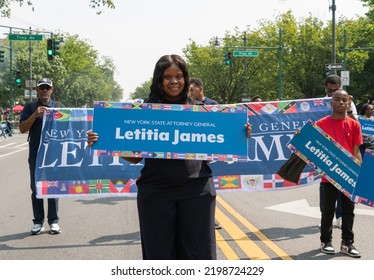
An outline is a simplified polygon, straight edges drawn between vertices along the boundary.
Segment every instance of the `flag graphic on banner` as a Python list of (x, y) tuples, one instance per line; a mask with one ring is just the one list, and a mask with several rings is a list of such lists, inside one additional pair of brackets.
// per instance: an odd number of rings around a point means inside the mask
[(268, 103), (263, 107), (261, 108), (261, 112), (264, 114), (272, 114), (276, 112), (279, 112), (277, 111), (278, 109), (276, 105), (275, 107), (272, 103)]
[(132, 184), (134, 184), (134, 181), (129, 179), (118, 179), (116, 180), (111, 180), (109, 181), (109, 185), (110, 193), (130, 193), (135, 191), (134, 187), (132, 187)]
[(109, 184), (110, 188), (110, 192), (113, 193), (121, 193), (122, 191), (125, 187), (127, 180), (123, 180), (121, 179), (119, 180), (110, 180)]
[(164, 110), (171, 110), (172, 106), (171, 104), (161, 104), (161, 109)]
[(54, 117), (56, 120), (61, 122), (62, 121), (69, 121), (70, 115), (68, 111), (63, 111), (65, 110), (61, 109), (57, 112), (55, 112)]
[(240, 189), (241, 187), (240, 176), (218, 176), (218, 189)]
[(196, 158), (196, 154), (191, 154), (187, 153), (186, 155), (186, 159), (195, 159)]
[(72, 194), (88, 194), (89, 192), (89, 185), (85, 180), (83, 181), (73, 181), (72, 184), (69, 185), (69, 193)]
[(107, 179), (100, 179), (96, 180), (89, 180), (89, 193), (109, 193), (110, 191), (109, 184), (109, 180)]
[(243, 176), (244, 178), (245, 185), (251, 188), (258, 187), (262, 181), (262, 175), (256, 175), (252, 176)]
[(319, 100), (314, 100), (313, 103), (314, 106), (323, 106), (324, 105), (324, 101), (321, 99), (317, 99)]
[(283, 114), (286, 113), (296, 113), (297, 111), (296, 102), (294, 101), (283, 101), (285, 102), (280, 101), (278, 104), (278, 109), (279, 113)]
[(266, 189), (279, 188), (283, 187), (283, 184), (284, 180), (277, 174), (264, 174), (263, 180), (264, 188)]
[(42, 193), (46, 195), (53, 195), (53, 194), (57, 195), (61, 195), (68, 194), (68, 190), (66, 186), (69, 185), (65, 182), (67, 181), (44, 181), (42, 185)]

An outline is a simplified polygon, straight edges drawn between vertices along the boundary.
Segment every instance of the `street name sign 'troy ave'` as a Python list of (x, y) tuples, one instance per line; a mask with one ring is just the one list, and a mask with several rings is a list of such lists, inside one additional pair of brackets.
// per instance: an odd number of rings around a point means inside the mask
[(43, 35), (25, 34), (9, 34), (9, 40), (18, 40), (39, 41), (43, 40)]
[(255, 57), (253, 56), (258, 56), (258, 53), (260, 53), (256, 50), (252, 51), (233, 51), (233, 56), (250, 56)]

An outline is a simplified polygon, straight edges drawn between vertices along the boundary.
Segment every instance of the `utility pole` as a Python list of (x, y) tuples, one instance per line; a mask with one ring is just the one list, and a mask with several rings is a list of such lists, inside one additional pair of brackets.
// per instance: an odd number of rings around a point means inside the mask
[[(10, 50), (10, 57), (9, 55), (10, 61), (10, 72), (9, 70), (10, 76), (10, 81), (9, 85), (10, 89), (10, 105), (11, 115), (13, 119), (13, 115), (14, 97), (14, 90), (13, 83), (14, 85), (13, 76), (13, 62), (12, 64), (13, 58), (13, 54), (12, 50), (13, 50), (12, 46), (12, 42), (11, 40), (9, 44)], [(10, 27), (10, 35), (12, 32), (12, 27)]]
[(282, 60), (283, 42), (283, 36), (282, 38), (283, 33), (282, 28), (279, 28), (279, 40), (278, 47), (279, 65), (279, 97), (278, 95), (279, 100), (282, 100), (282, 64)]
[[(248, 101), (249, 98), (248, 93), (248, 80), (247, 76), (248, 70), (247, 56), (245, 56), (244, 59), (245, 72), (244, 77), (244, 85), (245, 89), (244, 94), (245, 92), (245, 97)], [(244, 42), (244, 50), (246, 50), (247, 40), (246, 32), (244, 32), (243, 40)]]
[[(32, 101), (32, 92), (33, 88), (32, 83), (32, 42), (33, 41), (29, 40), (29, 98), (31, 103)], [(32, 34), (32, 31), (30, 26), (30, 30), (29, 33)]]
[[(331, 64), (334, 65), (336, 64), (336, 30), (335, 17), (335, 13), (336, 9), (335, 0), (332, 0), (332, 4), (330, 7), (330, 8), (332, 12), (332, 51)], [(331, 69), (330, 72), (330, 74), (336, 74), (336, 69)]]

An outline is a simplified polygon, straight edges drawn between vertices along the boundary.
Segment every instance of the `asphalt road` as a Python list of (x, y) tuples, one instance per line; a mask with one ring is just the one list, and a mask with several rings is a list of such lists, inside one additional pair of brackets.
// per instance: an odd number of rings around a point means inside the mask
[[(28, 154), (27, 135), (16, 134), (12, 137), (0, 138), (0, 174), (1, 178), (0, 219), (0, 260), (141, 260), (140, 236), (137, 217), (136, 202), (135, 198), (69, 198), (60, 200), (60, 225), (63, 232), (59, 235), (51, 235), (46, 232), (37, 236), (31, 236), (32, 217), (27, 159)], [(249, 193), (231, 193), (219, 194), (216, 217), (224, 228), (217, 231), (218, 260), (236, 259), (279, 260), (285, 259), (294, 260), (353, 260), (339, 252), (333, 256), (322, 254), (319, 249), (319, 230), (318, 185), (287, 190)], [(362, 254), (362, 258), (353, 261), (374, 260), (374, 241), (373, 237), (374, 221), (374, 209), (363, 205), (357, 205), (354, 229), (355, 233), (355, 244)], [(334, 229), (333, 244), (338, 252), (340, 241), (341, 229)]]

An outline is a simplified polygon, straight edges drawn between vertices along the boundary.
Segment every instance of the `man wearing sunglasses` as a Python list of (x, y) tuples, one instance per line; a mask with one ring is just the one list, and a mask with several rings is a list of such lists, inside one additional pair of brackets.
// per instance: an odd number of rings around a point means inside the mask
[[(326, 97), (332, 97), (332, 96), (337, 90), (341, 89), (342, 84), (340, 76), (336, 75), (337, 74), (332, 74), (327, 77), (325, 81), (325, 87)], [(349, 110), (347, 110), (347, 115), (352, 118), (352, 119), (357, 120), (357, 110), (355, 105), (352, 100), (352, 97), (350, 96), (351, 99), (350, 106)]]
[[(36, 197), (35, 172), (37, 153), (40, 141), (43, 118), (44, 111), (48, 108), (55, 108), (64, 107), (63, 103), (50, 99), (53, 92), (53, 86), (52, 81), (48, 78), (42, 78), (37, 83), (36, 89), (38, 96), (38, 100), (36, 101), (27, 103), (24, 108), (21, 115), (19, 128), (21, 133), (29, 132), (28, 142), (29, 140), (29, 158), (28, 158), (30, 174), (30, 185), (32, 192), (31, 198), (34, 218), (33, 221), (34, 225), (31, 231), (31, 235), (37, 235), (43, 232), (45, 226), (43, 226), (45, 217), (43, 199), (39, 199)], [(48, 201), (48, 211), (47, 213), (48, 223), (50, 227), (50, 234), (59, 234), (61, 231), (58, 223), (59, 219), (58, 214), (58, 199), (49, 198)]]

